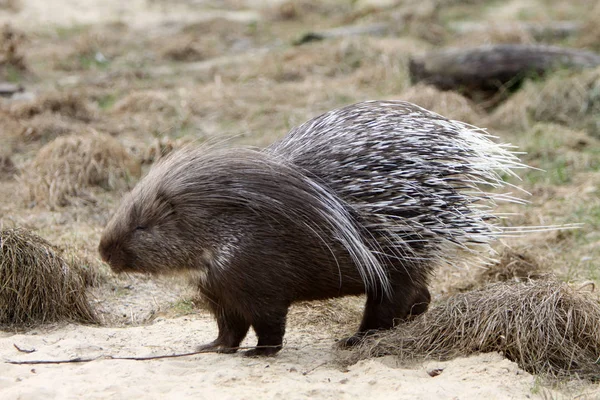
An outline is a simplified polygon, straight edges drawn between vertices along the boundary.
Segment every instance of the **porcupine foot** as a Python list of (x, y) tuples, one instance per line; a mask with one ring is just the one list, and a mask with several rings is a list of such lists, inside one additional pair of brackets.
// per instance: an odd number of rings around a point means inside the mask
[(274, 315), (271, 311), (268, 318), (260, 319), (252, 323), (253, 328), (258, 336), (258, 342), (256, 348), (244, 352), (244, 355), (249, 357), (260, 356), (270, 356), (274, 355), (281, 350), (285, 331), (287, 308)]
[(392, 328), (396, 323), (410, 320), (426, 311), (430, 302), (431, 298), (429, 291), (426, 287), (414, 287), (410, 288), (404, 287), (397, 289), (391, 299), (383, 299), (379, 296), (368, 295), (362, 322), (357, 333), (349, 337), (339, 341), (341, 347), (352, 347), (361, 343), (367, 336), (375, 334), (379, 331)]
[(244, 318), (233, 312), (222, 309), (215, 309), (214, 313), (216, 317), (219, 331), (218, 337), (213, 342), (203, 345), (197, 346), (196, 351), (214, 351), (227, 354), (236, 352), (241, 342), (248, 332), (250, 325)]

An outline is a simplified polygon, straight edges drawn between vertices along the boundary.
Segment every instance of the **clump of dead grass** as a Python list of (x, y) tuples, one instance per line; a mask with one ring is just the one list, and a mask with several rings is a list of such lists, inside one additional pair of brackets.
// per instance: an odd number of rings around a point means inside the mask
[(49, 111), (45, 111), (34, 116), (30, 119), (21, 121), (23, 127), (20, 139), (24, 142), (39, 142), (37, 141), (47, 142), (57, 137), (73, 133), (81, 129), (82, 122), (74, 121), (63, 115)]
[(290, 325), (301, 328), (308, 329), (313, 329), (318, 326), (320, 330), (330, 332), (332, 336), (348, 334), (348, 324), (358, 328), (364, 307), (364, 297), (345, 297), (343, 298), (323, 300), (323, 301), (302, 302), (294, 304), (290, 309), (288, 318)]
[(516, 249), (505, 248), (500, 255), (499, 260), (485, 268), (477, 278), (482, 283), (503, 282), (512, 281), (517, 282), (540, 278), (544, 273), (544, 269), (537, 258), (527, 252)]
[(192, 139), (186, 138), (173, 139), (167, 136), (161, 138), (157, 138), (146, 148), (143, 151), (140, 158), (142, 164), (152, 164), (165, 156), (175, 150), (183, 147), (187, 144), (192, 142)]
[(397, 326), (394, 330), (386, 332), (366, 341), (353, 354), (353, 360), (375, 356), (395, 355), (404, 361), (414, 361), (426, 359), (446, 359), (484, 352), (499, 352), (509, 359), (518, 363), (520, 367), (532, 373), (547, 373), (557, 377), (574, 375), (595, 380), (600, 378), (600, 366), (598, 362), (600, 355), (600, 304), (595, 294), (575, 289), (567, 284), (548, 279), (524, 282), (496, 283), (478, 290), (454, 295), (439, 303), (411, 322)]
[(179, 38), (186, 38), (193, 39), (195, 47), (200, 50), (205, 54), (205, 58), (226, 54), (239, 49), (246, 49), (255, 45), (259, 39), (262, 27), (261, 25), (246, 21), (241, 21), (224, 18), (214, 18), (206, 20), (192, 23), (183, 27), (177, 35), (173, 38), (169, 37), (158, 41), (151, 45), (167, 48)]
[(446, 117), (472, 124), (479, 124), (483, 117), (483, 111), (475, 103), (458, 93), (450, 91), (441, 91), (430, 85), (418, 84), (399, 94), (396, 98), (414, 103), (422, 107), (440, 114)]
[[(117, 56), (122, 54), (123, 50), (122, 48), (124, 40), (127, 36), (127, 25), (121, 22), (115, 22), (104, 25), (94, 27), (90, 26), (82, 27), (82, 29), (75, 29), (70, 33), (63, 33), (63, 37), (59, 39), (66, 43), (64, 48), (60, 49), (58, 53), (53, 55), (52, 59), (54, 68), (64, 71), (75, 71), (91, 69), (102, 69), (109, 65), (112, 59)], [(74, 37), (69, 37), (74, 33)]]
[(90, 122), (95, 116), (95, 112), (83, 96), (72, 92), (50, 92), (42, 95), (31, 101), (14, 103), (9, 110), (13, 116), (20, 119), (29, 119), (46, 112), (60, 115), (85, 122)]
[(24, 56), (22, 52), (22, 48), (25, 41), (25, 35), (22, 33), (16, 30), (9, 24), (5, 24), (0, 30), (0, 67), (1, 75), (5, 80), (10, 74), (10, 69), (18, 71), (26, 71), (27, 67)]
[(14, 176), (17, 170), (13, 161), (10, 155), (0, 152), (0, 181), (10, 179)]
[(40, 237), (24, 229), (7, 229), (0, 231), (0, 275), (2, 279), (0, 286), (0, 324), (12, 327), (25, 327), (48, 322), (71, 321), (93, 323), (97, 322), (96, 316), (87, 299), (84, 281), (80, 274), (76, 265), (71, 265), (59, 256), (55, 248)]
[(140, 91), (132, 93), (117, 101), (113, 107), (113, 111), (117, 113), (147, 113), (154, 114), (159, 113), (164, 116), (172, 116), (177, 115), (177, 107), (171, 102), (166, 94), (159, 91)]
[(22, 7), (22, 0), (0, 0), (0, 9), (5, 10), (12, 12), (18, 12)]
[(448, 43), (448, 46), (465, 47), (493, 44), (532, 44), (536, 42), (534, 35), (522, 24), (514, 23), (491, 23), (484, 29), (464, 33)]
[(562, 171), (556, 171), (557, 168), (564, 169), (565, 177), (558, 181), (554, 180), (555, 184), (564, 181), (563, 183), (570, 182), (578, 173), (597, 169), (600, 161), (594, 151), (599, 145), (598, 140), (581, 130), (574, 129), (554, 123), (537, 123), (527, 130), (527, 135), (523, 135), (515, 140), (515, 144), (525, 153), (522, 157), (523, 161), (530, 166), (543, 169), (544, 173), (533, 170), (526, 171), (523, 177), (537, 176), (553, 183), (554, 174)]
[(301, 81), (311, 76), (319, 76), (332, 78), (350, 74), (363, 67), (376, 65), (380, 58), (382, 52), (370, 43), (369, 39), (359, 38), (343, 38), (292, 47), (282, 52), (275, 52), (268, 54), (262, 62), (256, 65), (251, 74), (258, 77), (272, 79), (278, 82), (295, 81)]
[(71, 245), (54, 246), (56, 251), (62, 259), (66, 261), (69, 265), (77, 267), (77, 271), (83, 282), (86, 287), (100, 287), (102, 284), (107, 282), (110, 273), (104, 270), (102, 264), (98, 261), (92, 259), (88, 254), (82, 254), (81, 249), (78, 249)]
[(162, 57), (169, 60), (181, 62), (189, 62), (200, 61), (212, 57), (213, 55), (210, 50), (204, 49), (202, 47), (195, 38), (189, 35), (185, 35), (182, 37), (172, 38), (161, 50)]
[(140, 164), (119, 141), (105, 134), (92, 131), (85, 134), (71, 135), (59, 137), (42, 148), (32, 162), (25, 168), (21, 177), (25, 187), (27, 199), (31, 202), (47, 205), (51, 208), (59, 207), (81, 202), (94, 202), (94, 198), (85, 188), (96, 186), (108, 190), (125, 189), (130, 187), (133, 181), (140, 173)]
[(319, 8), (318, 2), (311, 0), (294, 1), (288, 0), (266, 9), (264, 12), (269, 19), (277, 21), (301, 20), (308, 14), (317, 11)]
[(600, 25), (597, 23), (600, 19), (600, 3), (597, 3), (595, 7), (588, 13), (586, 15), (585, 21), (580, 31), (580, 35), (577, 39), (576, 44), (579, 46), (592, 49), (598, 51), (600, 50)]
[(593, 69), (567, 75), (563, 72), (559, 72), (543, 82), (528, 82), (523, 89), (510, 98), (493, 113), (490, 122), (497, 126), (519, 128), (525, 130), (529, 128), (535, 121), (559, 123), (574, 128), (586, 129), (596, 135), (600, 135), (600, 84), (600, 68)]
[(274, 22), (289, 21), (304, 21), (309, 20), (313, 21), (317, 18), (322, 17), (326, 17), (329, 22), (335, 24), (342, 22), (350, 17), (353, 13), (353, 6), (350, 2), (330, 1), (326, 2), (314, 0), (288, 0), (281, 2), (276, 2), (268, 6), (262, 10), (262, 14), (269, 20)]

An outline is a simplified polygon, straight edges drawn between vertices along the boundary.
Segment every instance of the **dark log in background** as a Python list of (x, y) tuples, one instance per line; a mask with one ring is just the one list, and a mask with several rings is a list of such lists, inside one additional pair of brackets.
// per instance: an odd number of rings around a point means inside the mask
[(491, 95), (507, 88), (518, 84), (527, 77), (539, 77), (550, 71), (562, 68), (577, 69), (596, 67), (600, 64), (600, 55), (592, 52), (575, 49), (544, 45), (502, 44), (504, 45), (490, 45), (464, 49), (454, 48), (431, 52), (418, 59), (411, 59), (409, 63), (409, 70), (412, 82), (422, 82), (433, 85), (442, 90), (457, 90), (470, 97), (476, 97), (484, 93)]

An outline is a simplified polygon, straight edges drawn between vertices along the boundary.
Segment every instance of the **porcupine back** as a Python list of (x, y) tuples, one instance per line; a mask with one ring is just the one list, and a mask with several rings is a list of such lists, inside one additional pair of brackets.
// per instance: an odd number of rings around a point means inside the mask
[[(393, 101), (371, 101), (357, 104), (326, 113), (292, 130), (281, 140), (265, 150), (302, 169), (319, 184), (339, 197), (357, 218), (357, 223), (362, 229), (364, 242), (377, 256), (385, 272), (392, 268), (402, 268), (416, 283), (426, 283), (429, 273), (440, 264), (458, 264), (456, 250), (466, 250), (458, 260), (478, 259), (485, 262), (490, 250), (489, 243), (504, 232), (497, 224), (499, 217), (492, 212), (497, 200), (520, 201), (510, 195), (485, 192), (486, 188), (503, 186), (502, 174), (514, 174), (511, 169), (524, 167), (507, 146), (494, 143), (484, 131), (472, 126), (448, 119), (407, 102)], [(378, 279), (385, 289), (385, 280)]]

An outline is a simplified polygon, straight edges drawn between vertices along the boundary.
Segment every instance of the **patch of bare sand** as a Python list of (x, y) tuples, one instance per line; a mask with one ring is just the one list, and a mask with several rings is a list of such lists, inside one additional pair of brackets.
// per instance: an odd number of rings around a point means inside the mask
[[(247, 399), (266, 398), (299, 399), (310, 398), (333, 399), (393, 398), (400, 399), (512, 399), (535, 398), (531, 391), (535, 378), (522, 371), (513, 363), (496, 354), (487, 354), (445, 362), (430, 362), (410, 368), (397, 365), (395, 360), (387, 357), (363, 361), (346, 369), (339, 366), (334, 359), (333, 338), (317, 331), (309, 335), (297, 326), (290, 326), (286, 346), (279, 355), (273, 358), (250, 359), (237, 355), (203, 354), (179, 358), (139, 361), (100, 359), (91, 362), (54, 365), (20, 365), (4, 364), (0, 387), (3, 398), (154, 398)], [(47, 360), (96, 357), (104, 355), (127, 356), (147, 356), (192, 351), (196, 345), (215, 339), (216, 325), (207, 313), (175, 319), (156, 319), (152, 325), (128, 328), (112, 328), (69, 325), (59, 328), (39, 330), (24, 334), (2, 334), (0, 338), (0, 354), (4, 360)], [(20, 353), (12, 344), (24, 349), (36, 349), (32, 354)], [(427, 373), (434, 369), (444, 369), (440, 375), (432, 377)], [(255, 339), (250, 336), (243, 345), (252, 345)]]

